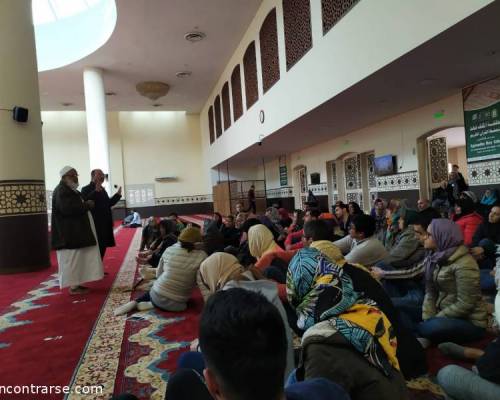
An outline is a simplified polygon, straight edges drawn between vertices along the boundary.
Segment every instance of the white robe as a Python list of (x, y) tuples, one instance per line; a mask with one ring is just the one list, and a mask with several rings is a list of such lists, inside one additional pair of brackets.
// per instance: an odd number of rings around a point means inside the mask
[[(67, 287), (80, 285), (84, 283), (102, 279), (104, 275), (104, 271), (103, 264), (101, 259), (98, 245), (75, 249), (62, 249), (56, 251), (59, 270), (59, 283), (61, 289)], [(97, 237), (95, 227), (91, 213), (87, 212), (93, 234), (97, 244)]]

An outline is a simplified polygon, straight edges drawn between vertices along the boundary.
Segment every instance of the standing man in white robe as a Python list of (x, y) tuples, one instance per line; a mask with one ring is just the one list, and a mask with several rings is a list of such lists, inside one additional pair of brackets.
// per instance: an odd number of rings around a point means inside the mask
[(85, 294), (90, 290), (82, 285), (84, 283), (102, 279), (104, 275), (93, 219), (89, 210), (95, 206), (92, 200), (84, 201), (77, 189), (79, 185), (77, 172), (73, 167), (67, 166), (60, 171), (61, 180), (58, 186), (54, 189), (52, 201), (52, 215), (51, 234), (52, 248), (56, 250), (59, 269), (59, 278), (60, 288), (69, 287), (70, 295)]

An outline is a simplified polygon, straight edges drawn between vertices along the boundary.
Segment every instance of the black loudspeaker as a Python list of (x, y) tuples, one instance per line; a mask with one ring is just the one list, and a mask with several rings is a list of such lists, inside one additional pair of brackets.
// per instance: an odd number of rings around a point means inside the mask
[(28, 118), (28, 109), (21, 107), (17, 107), (17, 106), (13, 108), (13, 118), (15, 121), (24, 123), (27, 122)]
[(320, 174), (318, 173), (311, 173), (311, 185), (320, 184)]

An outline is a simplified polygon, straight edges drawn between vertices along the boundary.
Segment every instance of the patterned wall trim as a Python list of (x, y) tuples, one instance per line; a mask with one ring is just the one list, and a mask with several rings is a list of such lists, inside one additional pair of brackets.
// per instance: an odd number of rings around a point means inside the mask
[(255, 43), (253, 40), (246, 49), (243, 59), (244, 77), (245, 83), (246, 103), (247, 111), (258, 99), (257, 69), (256, 60), (256, 54)]
[(260, 42), (261, 64), (263, 87), (263, 92), (266, 93), (280, 78), (277, 30), (277, 24), (276, 9), (274, 8), (269, 13), (262, 24), (259, 35)]
[(45, 187), (45, 182), (41, 180), (6, 180), (0, 182), (0, 217), (8, 217), (37, 214), (45, 214), (47, 211), (47, 203)]
[(377, 192), (397, 191), (408, 190), (419, 190), (419, 179), (417, 171), (411, 171), (398, 174), (379, 177), (376, 177), (377, 185)]
[(268, 189), (266, 192), (267, 198), (284, 198), (293, 197), (293, 187), (282, 187), (280, 188)]
[(310, 8), (310, 0), (283, 0), (284, 25), (286, 56), (287, 70), (290, 70), (312, 47), (311, 19)]
[(326, 183), (319, 183), (321, 184), (312, 185), (308, 185), (308, 189), (312, 191), (314, 195), (328, 195), (328, 184)]
[(472, 186), (476, 186), (492, 184), (500, 184), (500, 159), (496, 160), (491, 160), (487, 161), (468, 164), (468, 168), (469, 184)]
[(222, 89), (222, 102), (223, 114), (224, 130), (227, 130), (231, 125), (230, 103), (229, 92), (229, 83), (225, 82)]
[(166, 197), (156, 198), (155, 201), (156, 206), (162, 205), (183, 204), (204, 203), (209, 202), (213, 202), (212, 194), (206, 194), (204, 195), (184, 196), (170, 197)]
[(209, 130), (210, 144), (212, 144), (213, 143), (215, 139), (214, 122), (213, 106), (210, 106), (208, 112), (208, 118)]
[(215, 99), (214, 105), (215, 113), (215, 119), (216, 137), (219, 138), (222, 134), (221, 110), (221, 106), (220, 97), (218, 94)]
[(240, 118), (243, 113), (242, 94), (241, 80), (240, 65), (238, 64), (234, 69), (231, 76), (231, 84), (233, 108), (233, 115), (234, 121)]
[(431, 178), (433, 186), (434, 187), (438, 186), (441, 182), (448, 180), (448, 168), (447, 151), (446, 138), (437, 138), (428, 141), (430, 164), (431, 174)]
[(360, 1), (358, 0), (321, 0), (322, 8), (323, 32), (324, 35), (343, 17)]

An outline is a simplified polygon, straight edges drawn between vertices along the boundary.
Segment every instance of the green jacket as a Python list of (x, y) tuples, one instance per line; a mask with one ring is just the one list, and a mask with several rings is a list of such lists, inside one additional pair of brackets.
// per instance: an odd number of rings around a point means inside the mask
[(426, 285), (426, 292), (423, 305), (423, 320), (435, 317), (460, 318), (469, 320), (478, 327), (486, 328), (487, 324), (487, 315), (485, 306), (482, 300), (480, 285), (480, 274), (478, 266), (474, 259), (469, 253), (468, 248), (464, 246), (460, 246), (448, 260), (446, 264), (439, 266), (434, 270), (433, 281)]
[(389, 254), (383, 261), (388, 264), (393, 264), (393, 267), (398, 268), (406, 267), (415, 264), (423, 258), (424, 254), (422, 247), (416, 237), (412, 225), (399, 232), (391, 246), (387, 243), (385, 247)]

